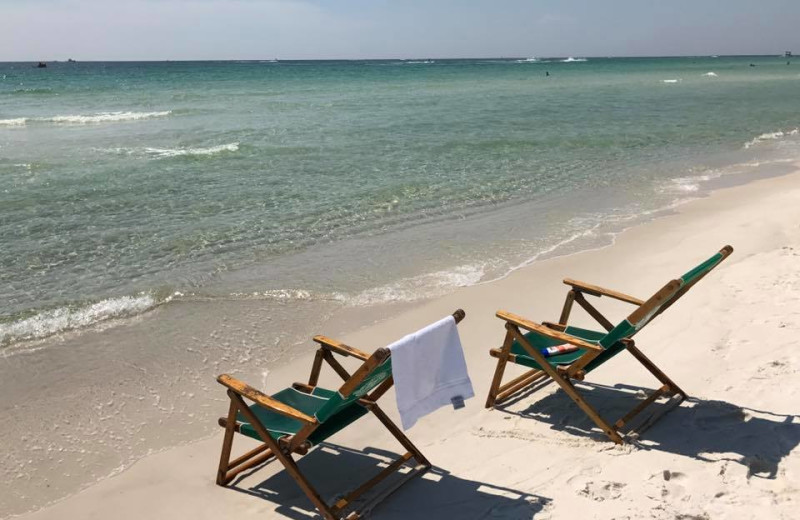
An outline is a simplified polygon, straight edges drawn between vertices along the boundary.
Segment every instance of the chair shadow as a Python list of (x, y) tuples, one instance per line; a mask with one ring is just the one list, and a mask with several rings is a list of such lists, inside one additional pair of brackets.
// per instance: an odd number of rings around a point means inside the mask
[[(384, 519), (439, 519), (448, 516), (461, 519), (475, 519), (498, 516), (510, 518), (531, 519), (551, 503), (551, 499), (491, 484), (459, 478), (436, 466), (410, 479), (383, 500), (367, 510), (369, 516)], [(297, 462), (303, 473), (327, 503), (347, 493), (386, 467), (386, 463), (396, 459), (399, 454), (371, 447), (358, 451), (330, 443), (323, 443)], [(286, 471), (281, 471), (254, 485), (240, 486), (264, 466), (259, 466), (235, 480), (231, 485), (232, 489), (266, 500), (277, 505), (275, 511), (289, 518), (303, 520), (322, 517)], [(391, 487), (406, 475), (395, 473), (377, 485), (377, 489)], [(270, 464), (281, 464), (273, 460)]]
[[(657, 402), (649, 406), (641, 415), (664, 414), (656, 423), (645, 431), (639, 439), (631, 439), (640, 448), (658, 450), (694, 458), (703, 461), (733, 461), (748, 467), (748, 476), (772, 479), (776, 478), (779, 464), (800, 442), (800, 417), (792, 414), (779, 414), (740, 406), (723, 401), (689, 398), (669, 411), (667, 403)], [(509, 409), (521, 399), (504, 403), (496, 408), (523, 417), (534, 418), (550, 424), (553, 429), (610, 443), (603, 433), (577, 406), (563, 391), (557, 391), (538, 400), (522, 411)], [(621, 384), (610, 386), (582, 382), (575, 385), (581, 394), (603, 417), (612, 422), (626, 413), (651, 389)]]

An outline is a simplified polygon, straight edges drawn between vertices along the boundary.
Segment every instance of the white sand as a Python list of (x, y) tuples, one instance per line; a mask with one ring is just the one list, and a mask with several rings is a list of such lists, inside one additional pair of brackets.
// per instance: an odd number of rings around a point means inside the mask
[[(408, 433), (436, 468), (403, 487), (375, 509), (375, 518), (561, 518), (636, 519), (797, 518), (800, 495), (800, 420), (791, 415), (799, 412), (800, 324), (800, 172), (716, 192), (712, 197), (683, 206), (678, 213), (624, 232), (613, 247), (537, 263), (497, 282), (466, 288), (341, 339), (368, 352), (460, 307), (468, 312), (460, 330), (477, 396), (461, 411), (443, 410), (424, 419)], [(645, 298), (671, 278), (676, 277), (730, 242), (735, 248), (734, 254), (638, 336), (636, 344), (692, 397), (664, 417), (636, 443), (618, 447), (600, 435), (576, 407), (551, 385), (500, 410), (486, 411), (482, 406), (494, 366), (486, 350), (500, 344), (505, 330), (493, 313), (502, 307), (539, 321), (557, 319), (566, 289), (559, 280), (569, 276)], [(314, 509), (274, 461), (238, 482), (235, 490), (213, 485), (222, 435), (151, 456), (122, 473), (24, 519), (252, 518), (312, 518)], [(367, 417), (330, 439), (332, 447), (314, 451), (299, 463), (328, 499), (373, 471), (376, 450), (402, 451), (374, 419)], [(612, 421), (637, 400), (622, 388), (655, 387), (658, 383), (625, 352), (587, 377), (589, 400)], [(313, 347), (309, 343), (309, 357), (269, 375), (268, 393), (307, 377)], [(596, 304), (618, 320), (630, 310), (602, 299)], [(383, 408), (396, 417), (392, 394), (386, 395)], [(590, 324), (575, 307), (576, 323)], [(233, 446), (235, 451), (251, 444), (244, 440)], [(330, 374), (322, 383), (334, 386)]]

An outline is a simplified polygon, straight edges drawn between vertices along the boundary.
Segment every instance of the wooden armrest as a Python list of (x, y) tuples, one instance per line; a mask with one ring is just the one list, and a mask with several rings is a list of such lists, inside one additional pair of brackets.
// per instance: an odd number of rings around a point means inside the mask
[(544, 336), (577, 346), (581, 348), (593, 351), (603, 352), (604, 348), (599, 345), (591, 343), (571, 335), (533, 322), (512, 313), (504, 311), (498, 311), (496, 314), (497, 317), (526, 330), (540, 334)]
[(562, 283), (569, 285), (574, 289), (583, 292), (596, 296), (605, 296), (635, 305), (642, 305), (644, 301), (626, 294), (616, 291), (611, 290), (598, 286), (579, 281), (568, 278), (565, 278)]
[(266, 395), (243, 382), (227, 374), (222, 374), (217, 379), (218, 382), (237, 394), (251, 400), (261, 406), (277, 413), (309, 424), (313, 424), (317, 422), (315, 418), (305, 414), (271, 397)]
[(337, 341), (321, 335), (317, 335), (312, 340), (319, 343), (322, 347), (346, 357), (352, 356), (364, 361), (365, 361), (371, 356), (355, 348), (349, 346)]

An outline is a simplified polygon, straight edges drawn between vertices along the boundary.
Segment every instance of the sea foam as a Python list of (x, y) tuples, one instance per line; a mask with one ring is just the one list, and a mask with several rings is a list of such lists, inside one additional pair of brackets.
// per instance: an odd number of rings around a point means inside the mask
[(485, 268), (481, 265), (462, 265), (451, 269), (428, 273), (404, 279), (394, 283), (365, 290), (353, 296), (345, 295), (337, 295), (337, 299), (353, 306), (365, 306), (383, 303), (398, 302), (411, 302), (426, 298), (436, 297), (445, 294), (458, 287), (463, 287), (477, 284), (485, 276)]
[(579, 58), (569, 57), (560, 61), (563, 63), (569, 63), (584, 62), (589, 61), (585, 58)]
[(27, 122), (28, 118), (12, 118), (10, 119), (0, 119), (0, 126), (14, 127), (25, 126)]
[(127, 121), (131, 121), (169, 116), (173, 111), (138, 112), (122, 111), (116, 112), (108, 112), (91, 115), (61, 115), (48, 118), (35, 119), (38, 121), (58, 123), (75, 124), (86, 124)]
[(773, 132), (764, 133), (753, 139), (749, 141), (744, 144), (744, 148), (747, 149), (753, 146), (765, 141), (778, 140), (788, 136), (796, 136), (800, 133), (800, 129), (796, 128), (785, 132), (781, 130)]
[(203, 148), (145, 148), (144, 151), (146, 154), (161, 158), (185, 156), (209, 156), (218, 154), (224, 152), (235, 152), (239, 150), (239, 143), (235, 142), (226, 144)]
[(106, 123), (111, 122), (131, 121), (169, 116), (173, 112), (169, 111), (145, 112), (134, 112), (128, 111), (110, 112), (106, 112), (90, 115), (60, 115), (49, 117), (28, 118), (26, 117), (6, 119), (0, 119), (0, 126), (13, 127), (25, 126), (29, 123), (42, 123), (71, 124), (76, 125)]
[(13, 342), (40, 339), (62, 332), (87, 327), (110, 319), (130, 317), (140, 314), (157, 306), (159, 302), (152, 296), (148, 294), (142, 294), (135, 296), (126, 296), (104, 300), (84, 306), (74, 308), (70, 307), (65, 307), (44, 311), (27, 318), (9, 323), (0, 324), (0, 345), (7, 345)]

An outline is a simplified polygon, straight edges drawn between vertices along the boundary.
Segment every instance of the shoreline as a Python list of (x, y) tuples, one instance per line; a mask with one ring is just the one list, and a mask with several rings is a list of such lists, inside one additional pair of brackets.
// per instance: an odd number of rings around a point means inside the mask
[[(155, 311), (172, 304), (221, 304), (232, 301), (299, 302), (305, 300), (340, 304), (344, 312), (349, 308), (364, 309), (375, 306), (412, 305), (438, 298), (463, 287), (492, 283), (536, 262), (610, 247), (621, 233), (672, 213), (683, 206), (708, 197), (718, 190), (748, 184), (757, 180), (790, 174), (794, 160), (779, 156), (772, 152), (771, 158), (763, 157), (755, 161), (723, 163), (705, 169), (709, 173), (669, 179), (673, 184), (674, 199), (663, 205), (611, 219), (615, 224), (600, 220), (589, 230), (572, 234), (518, 262), (509, 261), (497, 272), (486, 276), (487, 265), (467, 264), (438, 270), (432, 265), (420, 272), (406, 274), (385, 284), (352, 289), (338, 288), (327, 292), (301, 287), (271, 288), (250, 293), (238, 278), (258, 266), (241, 267), (231, 271), (232, 275), (192, 289), (170, 284), (122, 295), (24, 312), (22, 318), (0, 324), (0, 357), (9, 357), (48, 347), (48, 342), (59, 342), (66, 338), (101, 332), (140, 319), (145, 319)], [(423, 229), (466, 218), (480, 221), (488, 215), (508, 213), (526, 201), (507, 201), (485, 211), (474, 207), (462, 214), (444, 215), (416, 224)], [(288, 258), (300, 261), (324, 252), (333, 244), (314, 244), (307, 250), (291, 254)], [(401, 228), (376, 237), (352, 237), (342, 240), (341, 247), (373, 239), (388, 241), (396, 233), (402, 233), (408, 229)], [(418, 294), (414, 281), (432, 279), (437, 289)], [(797, 135), (797, 129), (790, 132), (777, 132), (781, 137)], [(657, 192), (671, 191), (664, 185)], [(761, 139), (756, 136), (750, 144)], [(469, 272), (458, 272), (465, 267)], [(603, 226), (607, 228), (594, 233)]]
[[(333, 336), (341, 334), (341, 339), (363, 350), (370, 351), (460, 306), (465, 308), (467, 315), (461, 333), (477, 397), (468, 403), (469, 413), (451, 416), (453, 421), (481, 429), (484, 422), (497, 423), (499, 414), (492, 412), (489, 420), (482, 409), (482, 395), (489, 384), (484, 372), (493, 368), (485, 351), (500, 340), (501, 329), (492, 317), (494, 310), (486, 311), (492, 306), (519, 312), (535, 320), (551, 319), (566, 291), (559, 286), (561, 278), (569, 276), (643, 296), (648, 292), (641, 287), (655, 287), (692, 263), (690, 259), (700, 260), (729, 241), (737, 251), (722, 269), (727, 270), (754, 255), (772, 252), (775, 248), (764, 247), (755, 236), (742, 235), (740, 241), (752, 242), (743, 248), (733, 239), (719, 238), (719, 245), (694, 237), (681, 237), (683, 248), (672, 259), (667, 252), (668, 247), (656, 247), (668, 237), (676, 238), (676, 226), (697, 227), (692, 217), (719, 223), (723, 216), (735, 218), (736, 206), (763, 208), (766, 199), (785, 197), (788, 191), (800, 192), (800, 170), (789, 174), (713, 191), (710, 196), (684, 204), (673, 213), (627, 229), (618, 234), (614, 244), (596, 249), (540, 260), (516, 270), (497, 280), (457, 289), (451, 293), (428, 301), (407, 303), (401, 307), (411, 307), (390, 318), (379, 319), (386, 309), (377, 307), (339, 316), (338, 331), (315, 330)], [(205, 465), (213, 455), (219, 433), (209, 432), (212, 437), (165, 449), (154, 455), (141, 458), (120, 474), (101, 480), (83, 491), (65, 498), (27, 516), (41, 518), (76, 515), (84, 508), (92, 508), (87, 518), (98, 517), (107, 505), (97, 499), (110, 492), (117, 494), (128, 488), (141, 497), (158, 495), (160, 504), (176, 504), (148, 485), (160, 461), (167, 460), (177, 463), (184, 456), (202, 460)], [(208, 514), (216, 507), (234, 507), (243, 512), (258, 508), (260, 514), (271, 513), (276, 504), (264, 500), (253, 503), (253, 498), (212, 487), (213, 466), (204, 473), (180, 473), (193, 482), (190, 488), (197, 492), (198, 486), (220, 501), (216, 506), (209, 504), (210, 499), (201, 500), (209, 510), (197, 509)], [(409, 434), (425, 452), (426, 446), (437, 451), (437, 459), (450, 462), (472, 478), (485, 473), (504, 481), (494, 468), (466, 468), (444, 448), (439, 451), (440, 426), (453, 411), (447, 411), (425, 420)], [(283, 387), (289, 382), (304, 378), (313, 350), (307, 346), (307, 351), (262, 375), (270, 392)], [(515, 436), (531, 433), (539, 440), (537, 430), (546, 432), (547, 426), (526, 418), (525, 425), (516, 425), (529, 433), (501, 432), (496, 435), (505, 440), (494, 443), (513, 443)], [(632, 284), (624, 272), (618, 272), (627, 261), (631, 267), (648, 264), (654, 271), (645, 273)], [(541, 301), (531, 301), (517, 289), (523, 281), (540, 285)], [(344, 432), (339, 435), (348, 440), (342, 445), (349, 446), (372, 441), (365, 433)], [(708, 300), (715, 287), (710, 280), (699, 286)], [(253, 476), (257, 480), (274, 472), (275, 468), (265, 469)], [(252, 373), (241, 375), (255, 386), (261, 386)], [(563, 438), (568, 445), (574, 444), (569, 434), (551, 434)], [(204, 386), (210, 391), (225, 395), (207, 381)], [(366, 321), (375, 320), (378, 325), (364, 325), (364, 314), (370, 315)], [(800, 211), (782, 207), (782, 211), (796, 216)], [(656, 326), (663, 337), (665, 330), (660, 321)], [(676, 318), (666, 328), (674, 333)], [(186, 497), (187, 490), (174, 489), (177, 494)], [(588, 449), (588, 445), (578, 441), (578, 449)], [(680, 306), (676, 306), (676, 312), (687, 318), (687, 311), (677, 311)], [(448, 431), (447, 435), (460, 438), (458, 432)], [(659, 233), (662, 238), (654, 239), (648, 234)], [(471, 305), (460, 305), (461, 300), (469, 301)], [(742, 232), (740, 225), (732, 230)], [(537, 502), (544, 510), (549, 507)], [(791, 413), (787, 407), (781, 413)], [(161, 479), (169, 479), (168, 475), (161, 475)]]

